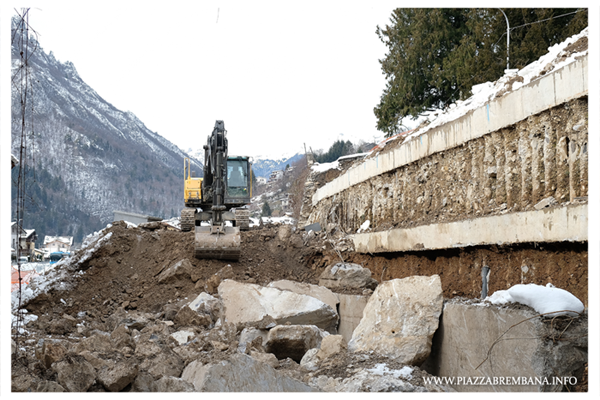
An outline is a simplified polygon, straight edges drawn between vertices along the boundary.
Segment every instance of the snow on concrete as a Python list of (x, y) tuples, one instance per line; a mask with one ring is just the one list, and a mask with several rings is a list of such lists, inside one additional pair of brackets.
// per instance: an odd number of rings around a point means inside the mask
[(362, 224), (361, 225), (357, 231), (357, 233), (366, 232), (368, 229), (369, 231), (370, 224), (370, 220), (367, 220)]
[(311, 170), (312, 172), (321, 173), (331, 169), (340, 169), (339, 162), (337, 159), (336, 161), (329, 163), (321, 163), (323, 164), (317, 163), (311, 165)]
[(492, 296), (488, 296), (485, 300), (495, 304), (505, 304), (511, 302), (515, 302), (527, 305), (533, 308), (540, 314), (545, 314), (546, 317), (552, 317), (564, 315), (571, 316), (575, 316), (584, 311), (584, 306), (582, 302), (569, 292), (563, 289), (557, 288), (550, 284), (544, 286), (533, 284), (517, 284), (504, 291), (496, 291)]
[(506, 89), (506, 85), (509, 81), (519, 77), (523, 78), (523, 82), (514, 81), (512, 85), (512, 91), (513, 91), (538, 79), (546, 75), (543, 72), (550, 63), (554, 66), (553, 71), (560, 69), (576, 61), (576, 59), (587, 54), (587, 49), (581, 52), (571, 54), (563, 59), (563, 52), (567, 46), (574, 43), (581, 38), (588, 36), (588, 27), (581, 32), (567, 39), (563, 42), (552, 46), (548, 48), (548, 53), (537, 60), (520, 70), (505, 70), (505, 75), (494, 82), (486, 82), (472, 87), (472, 96), (464, 101), (458, 101), (450, 106), (447, 110), (440, 110), (429, 113), (425, 113), (418, 116), (419, 121), (430, 120), (430, 124), (414, 131), (406, 137), (405, 142), (415, 139), (423, 133), (457, 119), (471, 111), (483, 106), (494, 98), (502, 91)]
[(404, 366), (399, 370), (390, 370), (385, 363), (378, 363), (372, 368), (367, 370), (367, 371), (379, 376), (390, 375), (396, 378), (400, 378), (409, 379), (412, 375), (413, 369), (408, 366)]

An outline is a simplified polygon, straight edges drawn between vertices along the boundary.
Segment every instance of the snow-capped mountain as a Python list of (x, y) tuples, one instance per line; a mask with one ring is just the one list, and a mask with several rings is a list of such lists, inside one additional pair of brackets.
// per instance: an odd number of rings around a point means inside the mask
[[(158, 134), (149, 130), (133, 113), (118, 110), (82, 80), (71, 62), (60, 63), (51, 53), (46, 54), (36, 39), (30, 38), (30, 49), (37, 48), (28, 59), (29, 80), (33, 83), (32, 93), (28, 99), (28, 114), (30, 108), (34, 110), (35, 141), (28, 150), (26, 163), (36, 171), (28, 170), (31, 200), (26, 212), (24, 226), (36, 229), (38, 236), (49, 235), (75, 235), (78, 229), (87, 234), (112, 221), (114, 209), (162, 217), (171, 217), (178, 214), (183, 205), (183, 159), (187, 154)], [(21, 125), (20, 86), (12, 84), (12, 153), (18, 154)], [(22, 62), (17, 46), (18, 40), (14, 40), (12, 51), (12, 72), (16, 77)], [(202, 171), (201, 163), (193, 158), (197, 170)]]
[(277, 159), (272, 159), (265, 157), (264, 158), (260, 156), (254, 158), (252, 166), (255, 175), (260, 177), (264, 177), (268, 178), (272, 171), (285, 169), (286, 165), (289, 164), (290, 166), (295, 162), (300, 160), (304, 155), (298, 153), (291, 156), (283, 156)]

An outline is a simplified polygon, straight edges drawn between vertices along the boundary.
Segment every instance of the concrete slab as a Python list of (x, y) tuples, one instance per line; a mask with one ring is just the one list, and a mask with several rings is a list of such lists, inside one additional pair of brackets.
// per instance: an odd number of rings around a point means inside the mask
[(359, 325), (363, 315), (363, 311), (370, 297), (365, 295), (355, 295), (341, 294), (337, 294), (339, 301), (339, 307), (338, 311), (340, 318), (340, 322), (338, 328), (338, 333), (343, 336), (346, 342), (350, 341), (355, 328)]
[(406, 229), (395, 229), (386, 231), (351, 235), (356, 251), (362, 253), (426, 250), (483, 245), (510, 243), (578, 241), (587, 241), (588, 215), (587, 203), (582, 205), (572, 205), (536, 211), (521, 212), (449, 223), (435, 224)]

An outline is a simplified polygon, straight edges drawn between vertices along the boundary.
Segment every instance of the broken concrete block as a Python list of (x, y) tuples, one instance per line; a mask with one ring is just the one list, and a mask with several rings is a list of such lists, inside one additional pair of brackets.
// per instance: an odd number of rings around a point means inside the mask
[(441, 281), (437, 274), (430, 277), (415, 276), (387, 281), (378, 286), (364, 309), (362, 320), (354, 332), (348, 347), (352, 351), (372, 351), (395, 358), (399, 363), (414, 365), (419, 365), (429, 356), (433, 336), (438, 326), (443, 304)]
[(362, 295), (336, 294), (340, 301), (338, 311), (340, 319), (338, 329), (338, 333), (343, 336), (347, 343), (351, 340), (354, 330), (359, 324), (362, 318), (364, 309), (370, 297), (371, 296)]
[(134, 381), (138, 372), (138, 366), (132, 362), (113, 362), (110, 366), (100, 369), (97, 374), (98, 382), (102, 384), (106, 390), (113, 392), (118, 392)]
[(186, 381), (181, 378), (170, 376), (165, 376), (154, 382), (154, 390), (152, 391), (159, 392), (194, 392), (194, 386), (190, 383)]
[(60, 361), (52, 364), (52, 368), (57, 374), (57, 380), (59, 384), (69, 392), (85, 392), (93, 385), (96, 379), (96, 373), (94, 367), (81, 356), (68, 354)]
[(316, 390), (299, 381), (287, 377), (263, 362), (256, 361), (252, 357), (242, 354), (235, 354), (228, 360), (213, 364), (202, 365), (199, 361), (192, 362), (185, 369), (182, 374), (183, 379), (193, 384), (196, 391), (207, 392), (311, 392)]
[[(469, 304), (458, 301), (447, 301), (444, 306), (439, 329), (434, 337), (431, 356), (423, 366), (431, 374), (442, 377), (463, 377), (464, 384), (453, 383), (454, 388), (459, 391), (532, 392), (562, 391), (562, 385), (552, 386), (552, 377), (572, 377), (571, 385), (577, 378), (579, 382), (588, 359), (587, 348), (587, 315), (574, 319), (567, 317), (556, 317), (552, 323), (541, 317), (535, 317), (538, 313), (532, 309), (499, 307), (487, 303)], [(511, 379), (519, 380), (521, 384), (493, 384), (493, 381), (483, 381), (489, 377), (502, 377), (505, 382)], [(480, 379), (481, 385), (467, 384), (469, 378), (471, 383)], [(546, 377), (548, 385), (543, 381)]]
[(310, 349), (319, 347), (324, 337), (329, 334), (313, 325), (279, 325), (270, 330), (265, 345), (265, 351), (272, 353), (280, 360), (288, 357), (299, 363), (305, 353)]
[(371, 272), (368, 268), (364, 268), (360, 265), (352, 263), (337, 263), (326, 268), (319, 278), (319, 286), (324, 286), (328, 288), (340, 288), (344, 287), (353, 288), (369, 288), (374, 289), (378, 282), (371, 278)]
[(220, 284), (218, 291), (223, 303), (226, 322), (233, 323), (245, 323), (259, 321), (268, 314), (280, 324), (288, 323), (300, 325), (315, 325), (324, 329), (330, 329), (337, 321), (337, 312), (328, 305), (313, 297), (274, 288), (264, 287), (254, 284), (246, 284), (230, 280), (226, 280)]
[(337, 305), (339, 302), (338, 296), (326, 287), (305, 283), (286, 280), (280, 280), (269, 283), (267, 287), (271, 287), (283, 290), (288, 290), (296, 293), (310, 296), (316, 298), (329, 305), (333, 310), (337, 310)]
[(191, 262), (187, 259), (183, 259), (165, 269), (158, 275), (157, 279), (159, 283), (167, 284), (176, 282), (177, 280), (184, 279), (191, 279), (191, 273), (193, 269)]

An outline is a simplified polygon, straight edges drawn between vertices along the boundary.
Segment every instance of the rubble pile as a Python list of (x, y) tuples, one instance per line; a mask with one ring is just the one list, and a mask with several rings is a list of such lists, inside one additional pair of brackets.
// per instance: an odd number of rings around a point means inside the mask
[[(123, 223), (116, 223), (88, 239), (84, 249), (28, 285), (22, 296), (26, 319), (13, 346), (12, 391), (185, 391), (449, 391), (448, 387), (425, 385), (421, 377), (428, 374), (415, 366), (405, 369), (394, 358), (365, 351), (351, 352), (346, 341), (337, 331), (339, 323), (338, 296), (325, 286), (363, 293), (372, 293), (377, 284), (368, 270), (356, 265), (332, 262), (336, 240), (321, 232), (301, 232), (290, 226), (267, 226), (244, 233), (241, 261), (197, 260), (193, 256), (193, 234), (170, 230), (157, 224), (137, 227)], [(327, 285), (318, 285), (325, 278)]]
[[(341, 261), (353, 257), (334, 248), (344, 237), (317, 231), (300, 231), (291, 226), (267, 225), (242, 233), (242, 253), (240, 261), (199, 260), (193, 257), (193, 232), (179, 232), (158, 224), (136, 226), (117, 222), (87, 239), (83, 250), (33, 280), (22, 293), (23, 325), (13, 325), (12, 368), (12, 391), (25, 392), (176, 392), (273, 392), (282, 391), (305, 392), (447, 392), (455, 389), (431, 378), (436, 371), (427, 367), (431, 352), (444, 303), (441, 276), (415, 276), (378, 282), (369, 269), (359, 264)], [(17, 313), (15, 292), (13, 293), (13, 321)]]

